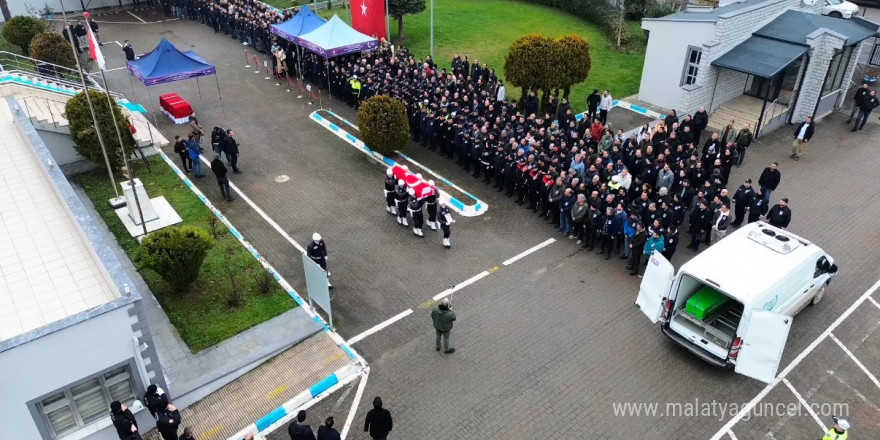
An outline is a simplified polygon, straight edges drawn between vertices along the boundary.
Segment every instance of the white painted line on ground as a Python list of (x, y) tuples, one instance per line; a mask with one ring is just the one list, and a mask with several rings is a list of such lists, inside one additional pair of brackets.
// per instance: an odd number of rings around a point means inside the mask
[(829, 428), (828, 428), (823, 424), (818, 416), (813, 409), (787, 379), (783, 378), (783, 382), (795, 396), (800, 403), (808, 412), (817, 424), (819, 425), (823, 432), (827, 432)]
[(503, 262), (503, 266), (507, 266), (542, 248), (547, 246), (551, 244), (557, 240), (555, 238), (551, 238), (547, 240)]
[(142, 23), (147, 23), (147, 22), (136, 15), (130, 11), (126, 11), (127, 13), (138, 20)]
[(437, 301), (456, 292), (457, 291), (462, 289), (489, 275), (491, 273), (488, 271), (483, 271), (475, 276), (441, 292), (434, 296), (432, 300)]
[(738, 440), (736, 436), (734, 434), (732, 430), (728, 430), (727, 433), (731, 440)]
[(751, 412), (755, 405), (761, 401), (780, 382), (798, 365), (846, 319), (880, 287), (880, 279), (879, 279), (865, 292), (846, 310), (821, 334), (792, 361), (778, 376), (774, 381), (769, 384), (750, 401), (714, 435), (709, 440), (719, 440), (730, 431), (732, 427), (744, 417)]
[[(279, 225), (248, 197), (234, 184), (230, 180), (229, 184), (231, 189), (244, 201), (253, 209), (283, 237), (302, 253), (307, 251), (300, 245)], [(202, 163), (207, 165), (210, 170), (210, 161), (204, 156), (200, 156)]]
[(355, 416), (367, 382), (369, 374), (369, 367), (366, 367), (360, 381), (349, 413), (340, 435), (341, 439), (345, 440), (347, 436)]
[(880, 390), (880, 382), (875, 375), (871, 373), (857, 357), (835, 336), (831, 333), (829, 336), (856, 364), (869, 378)]
[(408, 309), (381, 323), (355, 336), (348, 340), (348, 345), (352, 345), (377, 332), (383, 329), (400, 320), (413, 313), (413, 309)]
[(868, 300), (872, 303), (879, 309), (880, 309), (880, 303), (879, 303), (872, 298), (869, 295)]

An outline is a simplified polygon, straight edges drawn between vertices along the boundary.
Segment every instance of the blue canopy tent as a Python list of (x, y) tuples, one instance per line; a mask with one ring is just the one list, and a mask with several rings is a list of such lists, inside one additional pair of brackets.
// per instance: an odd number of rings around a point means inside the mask
[[(270, 26), (270, 32), (275, 35), (293, 43), (298, 43), (296, 39), (299, 36), (310, 32), (324, 25), (327, 22), (322, 18), (316, 15), (307, 7), (302, 7), (296, 15), (290, 19), (279, 24), (274, 24)], [(301, 55), (298, 50), (297, 55), (297, 69), (301, 80), (302, 76), (300, 63)]]
[(192, 51), (182, 52), (163, 37), (156, 48), (136, 60), (126, 62), (127, 70), (142, 82), (147, 88), (149, 97), (149, 86), (196, 78), (200, 98), (202, 93), (198, 87), (198, 76), (214, 75), (222, 106), (222, 97), (216, 75), (216, 68), (201, 58)]
[(327, 23), (309, 32), (295, 37), (295, 41), (302, 46), (324, 57), (329, 58), (376, 48), (379, 44), (377, 39), (363, 34), (355, 30), (338, 18), (335, 14)]
[(274, 35), (278, 36), (288, 41), (296, 43), (296, 37), (310, 32), (318, 28), (326, 23), (324, 19), (316, 15), (307, 7), (302, 7), (298, 13), (290, 19), (279, 24), (272, 24), (269, 31)]

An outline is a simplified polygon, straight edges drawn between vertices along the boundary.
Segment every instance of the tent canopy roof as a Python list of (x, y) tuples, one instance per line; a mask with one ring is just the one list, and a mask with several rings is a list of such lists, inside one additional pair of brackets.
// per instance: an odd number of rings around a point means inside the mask
[(182, 52), (164, 38), (162, 39), (154, 50), (137, 60), (126, 62), (129, 71), (139, 79), (144, 85), (149, 86), (201, 76), (217, 74), (215, 67), (202, 59), (192, 51)]
[(378, 40), (354, 30), (335, 15), (323, 25), (312, 31), (295, 38), (296, 42), (306, 48), (326, 58), (334, 57), (378, 47)]
[(294, 17), (279, 24), (271, 24), (270, 29), (271, 33), (288, 41), (295, 42), (295, 37), (308, 33), (318, 28), (326, 23), (324, 19), (316, 15), (307, 7), (302, 7), (298, 13)]

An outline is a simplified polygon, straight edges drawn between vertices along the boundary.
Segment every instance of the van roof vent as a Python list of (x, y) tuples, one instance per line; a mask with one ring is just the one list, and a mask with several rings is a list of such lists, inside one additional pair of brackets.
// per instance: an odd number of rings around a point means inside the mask
[(769, 229), (763, 229), (759, 230), (754, 230), (748, 233), (749, 239), (760, 244), (765, 247), (782, 254), (787, 254), (799, 247), (801, 243), (782, 233)]

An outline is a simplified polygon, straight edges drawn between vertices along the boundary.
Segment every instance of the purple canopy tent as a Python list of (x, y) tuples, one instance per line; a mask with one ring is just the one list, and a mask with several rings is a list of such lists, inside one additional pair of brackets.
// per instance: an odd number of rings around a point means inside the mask
[[(299, 42), (295, 39), (299, 36), (310, 32), (324, 25), (327, 21), (316, 15), (307, 6), (303, 6), (294, 17), (279, 24), (274, 24), (270, 25), (270, 32), (275, 35), (295, 44)], [(302, 79), (301, 60), (301, 46), (297, 45), (297, 69), (300, 79)]]
[(163, 37), (155, 49), (136, 60), (126, 62), (127, 68), (132, 75), (136, 77), (146, 86), (150, 102), (153, 101), (149, 90), (151, 86), (194, 78), (197, 80), (197, 87), (201, 99), (201, 92), (198, 83), (198, 76), (214, 75), (222, 108), (222, 96), (216, 74), (216, 68), (202, 59), (192, 51), (182, 52)]

